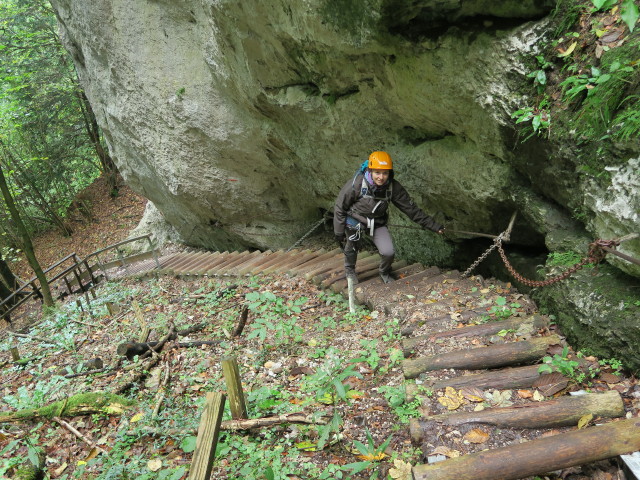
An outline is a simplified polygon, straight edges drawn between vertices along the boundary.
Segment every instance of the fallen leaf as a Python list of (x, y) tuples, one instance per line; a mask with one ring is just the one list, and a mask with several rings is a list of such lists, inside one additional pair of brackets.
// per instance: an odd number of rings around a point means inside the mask
[(94, 447), (92, 447), (87, 456), (83, 459), (86, 463), (87, 462), (97, 456), (99, 452), (98, 448)]
[(540, 375), (538, 379), (537, 378), (531, 386), (539, 389), (540, 393), (546, 396), (551, 396), (567, 387), (569, 382), (568, 379), (558, 372)]
[(534, 401), (538, 401), (539, 402), (545, 400), (545, 397), (537, 390), (536, 390), (533, 395), (532, 398)]
[(144, 414), (142, 413), (137, 413), (131, 418), (130, 422), (134, 423), (140, 421), (144, 416)]
[(54, 477), (60, 476), (68, 466), (68, 462), (64, 462), (61, 466), (54, 470)]
[(480, 389), (476, 387), (468, 386), (470, 387), (465, 387), (460, 390), (460, 394), (462, 394), (464, 398), (470, 401), (475, 402), (481, 402), (485, 401), (484, 392)]
[(296, 443), (295, 446), (297, 448), (304, 451), (316, 451), (317, 447), (315, 443), (308, 441), (301, 441), (303, 442)]
[(577, 427), (579, 429), (581, 429), (585, 427), (590, 423), (593, 418), (593, 414), (589, 413), (581, 417), (578, 422)]
[(599, 379), (609, 384), (614, 384), (618, 383), (622, 381), (622, 378), (614, 374), (606, 372), (604, 372), (599, 374)]
[(574, 42), (565, 50), (558, 48), (558, 51), (561, 53), (557, 56), (561, 58), (566, 57), (571, 54), (574, 50), (578, 42)]
[(159, 471), (162, 466), (162, 460), (159, 458), (155, 458), (153, 459), (148, 461), (147, 466), (148, 469), (154, 472)]
[(444, 396), (438, 398), (438, 401), (449, 410), (455, 410), (461, 406), (464, 402), (464, 397), (457, 391), (452, 387), (446, 387)]
[(412, 465), (399, 459), (394, 459), (394, 466), (388, 472), (392, 479), (397, 480), (412, 480)]
[(438, 446), (428, 455), (443, 455), (447, 457), (452, 458), (458, 457), (460, 456), (460, 452), (456, 450), (453, 450), (445, 446)]
[(463, 439), (471, 443), (480, 444), (486, 442), (490, 437), (489, 433), (477, 428), (471, 430), (464, 435)]
[(507, 407), (512, 405), (514, 403), (510, 399), (512, 394), (512, 390), (508, 390), (502, 391), (496, 390), (493, 392), (485, 394), (492, 406), (499, 407)]
[(525, 399), (532, 398), (533, 394), (534, 393), (529, 390), (517, 390), (517, 392), (520, 397), (521, 398)]

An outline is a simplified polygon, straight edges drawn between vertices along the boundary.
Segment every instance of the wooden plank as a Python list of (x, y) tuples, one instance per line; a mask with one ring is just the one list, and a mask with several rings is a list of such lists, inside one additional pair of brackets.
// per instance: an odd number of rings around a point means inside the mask
[(231, 356), (223, 358), (221, 361), (223, 370), (223, 375), (225, 379), (232, 417), (234, 420), (243, 419), (248, 419), (244, 395), (238, 366), (236, 358)]
[(635, 451), (640, 449), (640, 418), (632, 418), (551, 436), (492, 450), (483, 451), (427, 465), (418, 465), (413, 467), (413, 480), (513, 480), (598, 461)]
[(224, 410), (225, 398), (224, 394), (217, 392), (209, 392), (207, 394), (203, 413), (200, 420), (195, 449), (189, 475), (189, 480), (209, 480), (212, 470), (216, 447)]

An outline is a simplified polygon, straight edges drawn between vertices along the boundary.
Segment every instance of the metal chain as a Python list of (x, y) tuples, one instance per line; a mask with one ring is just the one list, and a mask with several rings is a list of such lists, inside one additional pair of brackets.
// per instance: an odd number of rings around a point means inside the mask
[(497, 239), (495, 244), (497, 248), (505, 266), (512, 276), (525, 285), (532, 287), (544, 287), (564, 280), (577, 271), (583, 268), (586, 264), (591, 263), (596, 265), (604, 259), (607, 253), (603, 247), (610, 247), (619, 245), (619, 242), (612, 240), (605, 240), (599, 239), (591, 243), (587, 255), (582, 260), (562, 273), (556, 276), (543, 281), (530, 280), (517, 273), (508, 260), (501, 243), (501, 239)]
[(297, 241), (290, 247), (286, 250), (287, 253), (297, 246), (303, 241), (313, 232), (321, 225), (325, 222), (325, 218), (324, 217), (316, 223), (312, 228)]
[(496, 248), (498, 244), (498, 240), (502, 241), (502, 234), (500, 234), (493, 243), (478, 259), (474, 261), (464, 273), (462, 273), (462, 277), (465, 278), (483, 261), (484, 261), (491, 252)]

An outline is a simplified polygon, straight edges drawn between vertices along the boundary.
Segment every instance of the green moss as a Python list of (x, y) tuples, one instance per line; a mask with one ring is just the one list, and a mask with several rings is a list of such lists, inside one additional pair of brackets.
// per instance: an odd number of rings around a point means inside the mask
[(367, 36), (376, 31), (376, 26), (379, 16), (380, 0), (325, 0), (319, 10), (321, 15), (326, 22), (347, 35), (357, 44), (360, 44), (362, 38)]
[(115, 410), (132, 405), (134, 402), (118, 395), (107, 393), (99, 392), (93, 393), (78, 394), (68, 398), (37, 409), (24, 409), (17, 412), (4, 412), (0, 414), (0, 422), (5, 418), (23, 419), (42, 418), (51, 418), (55, 416), (64, 416), (68, 414), (80, 415), (85, 408), (87, 413), (94, 413), (101, 410), (105, 413), (115, 413), (111, 406), (116, 406)]
[(624, 367), (633, 373), (640, 373), (640, 353), (636, 347), (640, 342), (640, 326), (637, 320), (640, 316), (640, 296), (632, 279), (609, 265), (601, 265), (595, 270), (581, 271), (573, 275), (567, 280), (532, 292), (532, 296), (536, 301), (543, 312), (553, 312), (556, 316), (556, 320), (562, 332), (576, 349), (587, 350), (602, 358), (624, 358)]

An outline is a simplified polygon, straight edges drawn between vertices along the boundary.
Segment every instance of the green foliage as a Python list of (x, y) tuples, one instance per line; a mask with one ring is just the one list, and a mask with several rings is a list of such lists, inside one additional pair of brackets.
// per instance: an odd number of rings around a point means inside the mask
[(3, 67), (0, 89), (0, 149), (2, 164), (13, 194), (30, 232), (55, 224), (61, 226), (56, 217), (63, 217), (76, 194), (92, 182), (100, 173), (92, 143), (86, 132), (86, 108), (71, 59), (59, 42), (55, 17), (47, 1), (41, 0), (26, 2), (19, 0), (7, 0), (0, 3), (0, 46), (0, 61)]
[[(366, 431), (367, 444), (366, 445), (359, 441), (354, 441), (354, 446), (361, 456), (367, 459), (362, 461), (344, 465), (344, 470), (350, 470), (352, 474), (356, 474), (370, 468), (385, 457), (385, 451), (392, 439), (392, 434), (380, 445), (376, 447), (372, 436), (368, 428)], [(378, 472), (374, 472), (370, 477), (370, 479), (374, 479), (378, 478)]]
[(517, 124), (531, 122), (528, 128), (530, 129), (526, 136), (522, 141), (523, 143), (534, 135), (543, 136), (548, 135), (551, 124), (551, 115), (548, 106), (548, 101), (545, 97), (537, 107), (524, 107), (512, 113), (511, 118), (515, 119)]
[(251, 330), (247, 339), (259, 338), (263, 343), (268, 337), (273, 344), (278, 345), (294, 343), (301, 340), (304, 329), (297, 324), (298, 317), (295, 315), (301, 312), (300, 306), (307, 302), (307, 298), (302, 297), (292, 302), (276, 296), (270, 291), (263, 292), (251, 292), (246, 295), (246, 299), (249, 303), (248, 308), (259, 315), (250, 326)]
[(593, 378), (597, 372), (590, 370), (588, 375), (580, 369), (580, 363), (577, 361), (569, 358), (569, 350), (568, 346), (565, 346), (561, 354), (554, 354), (553, 357), (547, 356), (543, 357), (543, 363), (538, 369), (538, 373), (547, 373), (558, 372), (564, 376), (577, 382), (577, 383), (581, 383), (588, 379), (587, 377)]
[(500, 296), (495, 299), (495, 305), (489, 310), (489, 314), (493, 315), (496, 319), (501, 320), (506, 319), (512, 316), (517, 314), (517, 309), (521, 307), (521, 303), (513, 302), (507, 305), (507, 301), (505, 297)]

